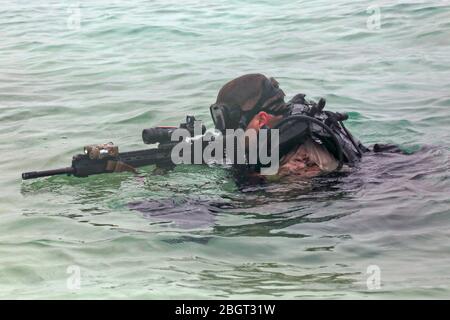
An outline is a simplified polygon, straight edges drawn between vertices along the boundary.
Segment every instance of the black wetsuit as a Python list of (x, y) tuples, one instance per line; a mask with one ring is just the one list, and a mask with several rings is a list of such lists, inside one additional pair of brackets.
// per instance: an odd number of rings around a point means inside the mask
[[(353, 165), (360, 160), (364, 152), (370, 151), (346, 129), (342, 122), (342, 114), (329, 111), (317, 110), (318, 103), (306, 100), (304, 94), (298, 94), (287, 103), (288, 109), (284, 116), (286, 117), (300, 115), (304, 115), (312, 117), (318, 120), (328, 126), (334, 134), (342, 149), (343, 157), (343, 162), (348, 165)], [(324, 128), (312, 123), (311, 128), (312, 138), (319, 138), (320, 142), (324, 144), (331, 153), (336, 156), (337, 152), (335, 146), (331, 143), (330, 135)], [(284, 133), (280, 132), (280, 136)]]
[[(381, 152), (404, 153), (397, 145), (391, 144), (383, 144), (377, 143), (370, 147), (366, 147), (356, 138), (348, 130), (342, 122), (347, 118), (342, 114), (335, 112), (319, 110), (317, 102), (305, 100), (305, 94), (298, 94), (287, 103), (287, 112), (283, 115), (286, 117), (298, 115), (305, 115), (310, 116), (326, 124), (333, 132), (342, 148), (344, 164), (351, 166), (355, 165), (361, 158), (365, 152)], [(336, 155), (336, 151), (334, 147), (327, 138), (329, 138), (329, 134), (322, 127), (312, 124), (312, 133), (313, 137), (319, 137), (321, 142), (326, 146), (329, 151)]]

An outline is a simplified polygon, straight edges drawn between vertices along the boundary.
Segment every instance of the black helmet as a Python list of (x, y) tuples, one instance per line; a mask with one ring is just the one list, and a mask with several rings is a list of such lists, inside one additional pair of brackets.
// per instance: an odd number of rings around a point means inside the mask
[(261, 111), (266, 111), (275, 114), (283, 114), (288, 110), (284, 101), (284, 92), (279, 88), (278, 83), (274, 78), (268, 78), (261, 74), (247, 74), (230, 81), (223, 86), (219, 92), (215, 104), (211, 105), (210, 109), (213, 120), (217, 129), (223, 132), (227, 129), (245, 128), (254, 115)]

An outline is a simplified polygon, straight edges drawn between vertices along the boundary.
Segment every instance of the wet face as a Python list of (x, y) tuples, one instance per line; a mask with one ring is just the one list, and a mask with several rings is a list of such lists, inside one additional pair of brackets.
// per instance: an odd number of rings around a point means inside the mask
[(281, 120), (282, 116), (275, 116), (262, 111), (255, 115), (249, 123), (246, 129), (246, 130), (250, 129), (254, 129), (258, 133), (259, 129), (266, 125), (270, 128), (272, 128), (277, 122)]
[[(260, 163), (266, 166), (260, 170), (262, 175), (273, 175), (277, 173), (279, 168), (279, 152), (273, 148), (267, 153), (267, 148), (261, 148), (260, 143), (264, 143), (265, 139), (270, 139), (270, 144), (273, 146), (277, 144), (273, 140), (274, 136), (278, 137), (279, 136), (274, 134), (269, 136), (265, 131), (266, 135), (263, 135), (262, 141), (258, 141), (259, 137), (260, 129), (266, 130), (268, 128), (273, 128), (282, 118), (282, 116), (276, 116), (263, 112), (258, 112), (251, 120), (247, 126), (245, 132), (245, 148), (248, 153), (248, 155), (251, 159), (252, 154), (256, 156), (257, 152), (261, 158), (259, 159), (265, 159)], [(270, 160), (268, 162), (267, 160), (269, 156)]]
[[(274, 117), (274, 116), (265, 112), (260, 112), (254, 116), (246, 128), (246, 134), (249, 134), (248, 135), (245, 146), (248, 151), (249, 144), (257, 144), (257, 139), (256, 135), (262, 127), (266, 125), (270, 127), (269, 123)], [(252, 129), (256, 134), (254, 135), (250, 134)]]
[[(326, 171), (332, 171), (337, 165), (335, 160), (323, 146), (318, 145), (311, 140), (308, 140), (300, 146), (296, 148), (286, 155), (281, 160), (281, 165), (279, 169), (278, 174), (282, 176), (294, 175), (298, 177), (301, 176), (306, 178), (315, 176), (321, 173), (323, 168)], [(264, 112), (260, 112), (254, 116), (247, 126), (246, 131), (251, 130), (258, 132), (262, 127), (266, 126), (272, 129), (282, 118), (282, 116), (275, 116)], [(248, 143), (257, 143), (256, 135), (249, 135)], [(248, 149), (248, 144), (245, 145)]]

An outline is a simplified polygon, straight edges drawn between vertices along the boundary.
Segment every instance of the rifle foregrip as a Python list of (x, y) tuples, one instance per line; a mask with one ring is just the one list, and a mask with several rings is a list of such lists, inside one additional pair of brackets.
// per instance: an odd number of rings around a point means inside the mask
[(35, 171), (22, 173), (22, 179), (24, 180), (37, 178), (41, 177), (57, 175), (66, 174), (72, 174), (75, 172), (74, 168), (70, 167), (66, 167), (66, 168), (42, 171)]

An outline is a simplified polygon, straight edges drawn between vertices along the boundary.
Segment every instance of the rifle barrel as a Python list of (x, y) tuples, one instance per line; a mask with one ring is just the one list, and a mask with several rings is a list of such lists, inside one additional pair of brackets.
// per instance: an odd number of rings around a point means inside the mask
[(75, 170), (71, 167), (67, 167), (65, 168), (56, 169), (52, 170), (40, 171), (35, 171), (22, 173), (22, 179), (24, 180), (37, 178), (41, 177), (57, 175), (66, 174), (73, 174)]

